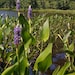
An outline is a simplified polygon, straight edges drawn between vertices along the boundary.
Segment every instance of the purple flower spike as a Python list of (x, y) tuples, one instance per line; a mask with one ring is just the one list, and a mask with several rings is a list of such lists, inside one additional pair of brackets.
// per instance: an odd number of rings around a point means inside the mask
[(28, 10), (27, 16), (28, 14), (28, 19), (31, 19), (32, 15), (32, 9), (30, 4)]
[(20, 7), (20, 1), (18, 0), (16, 2), (16, 10), (19, 11)]
[(21, 28), (18, 26), (17, 25), (14, 29), (14, 44), (17, 45), (20, 43), (21, 33)]
[(21, 28), (18, 26), (17, 25), (14, 29), (14, 34), (18, 35), (19, 36), (20, 36)]

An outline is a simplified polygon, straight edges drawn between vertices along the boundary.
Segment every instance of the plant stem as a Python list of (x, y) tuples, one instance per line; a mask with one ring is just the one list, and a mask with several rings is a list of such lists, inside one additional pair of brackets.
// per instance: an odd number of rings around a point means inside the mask
[(19, 75), (20, 75), (20, 62), (18, 52), (18, 47), (16, 47), (16, 53), (18, 64), (19, 68), (18, 66), (19, 70)]
[(18, 18), (20, 16), (20, 12), (18, 10)]
[(43, 40), (41, 43), (41, 47), (40, 52), (41, 53), (43, 49)]
[(31, 34), (32, 29), (31, 31), (31, 19), (29, 19), (28, 23), (29, 21), (29, 31)]
[(74, 57), (72, 55), (72, 68), (75, 72), (75, 67), (73, 63), (74, 63)]

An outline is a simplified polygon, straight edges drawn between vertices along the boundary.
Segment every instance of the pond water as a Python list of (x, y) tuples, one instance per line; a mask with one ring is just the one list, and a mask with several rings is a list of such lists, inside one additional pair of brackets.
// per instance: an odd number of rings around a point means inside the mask
[(0, 16), (1, 14), (4, 18), (7, 14), (9, 17), (18, 17), (17, 11), (7, 10), (0, 10)]

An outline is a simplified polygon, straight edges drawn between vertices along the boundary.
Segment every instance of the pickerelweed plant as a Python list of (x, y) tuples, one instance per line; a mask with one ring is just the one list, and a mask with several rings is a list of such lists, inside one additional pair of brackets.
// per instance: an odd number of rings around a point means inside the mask
[[(13, 57), (12, 57), (14, 64), (13, 64), (9, 67), (5, 70), (4, 71), (2, 74), (3, 75), (11, 75), (12, 74), (25, 75), (23, 74), (28, 75), (28, 71), (27, 70), (29, 66), (29, 63), (30, 62), (31, 65), (32, 63), (30, 61), (28, 63), (28, 60), (31, 60), (29, 59), (32, 58), (32, 54), (37, 51), (36, 50), (35, 48), (34, 52), (33, 50), (31, 54), (30, 53), (33, 48), (30, 47), (30, 46), (34, 47), (33, 46), (37, 48), (38, 47), (34, 44), (36, 44), (36, 41), (34, 40), (36, 40), (32, 33), (33, 32), (29, 32), (29, 24), (25, 18), (22, 14), (21, 13), (19, 17), (19, 21), (20, 25), (22, 25), (20, 30), (20, 27), (18, 25), (13, 28), (14, 32), (13, 31), (14, 37), (13, 35), (14, 39), (13, 38), (14, 42), (13, 40), (14, 45), (14, 49), (13, 47), (14, 51), (14, 57)], [(48, 59), (51, 59), (52, 57), (52, 53), (51, 55), (52, 51), (52, 43), (49, 43), (45, 49), (46, 50), (43, 50), (43, 46), (44, 42), (46, 42), (49, 38), (49, 19), (47, 19), (42, 27), (41, 33), (42, 37), (41, 35), (40, 38), (41, 36), (40, 41), (41, 39), (40, 44), (43, 42), (42, 46), (40, 47), (42, 48), (38, 48), (40, 50), (37, 50), (41, 53), (40, 54), (36, 61), (34, 65), (34, 72), (35, 70), (37, 74), (37, 71), (39, 71), (43, 72), (47, 70), (48, 68), (52, 63), (52, 61)], [(48, 33), (46, 36), (44, 35), (47, 30), (47, 34)], [(44, 66), (42, 65), (40, 64), (44, 64)], [(28, 56), (30, 55), (31, 57)], [(47, 61), (45, 62), (42, 61)], [(21, 45), (20, 43), (21, 41)], [(13, 54), (11, 55), (13, 56)], [(47, 63), (49, 64), (46, 64)]]
[[(18, 17), (18, 19), (10, 19), (8, 16), (8, 20), (5, 20), (5, 23), (0, 25), (0, 50), (1, 54), (0, 54), (2, 59), (1, 62), (4, 62), (5, 66), (4, 65), (2, 72), (1, 70), (1, 75), (29, 75), (31, 69), (34, 74), (35, 75), (39, 75), (39, 71), (42, 75), (43, 74), (49, 69), (52, 64), (52, 53), (54, 52), (58, 53), (59, 51), (64, 52), (66, 53), (65, 58), (66, 60), (63, 66), (59, 65), (55, 70), (54, 69), (52, 75), (69, 75), (69, 73), (75, 74), (75, 70), (74, 57), (75, 59), (74, 50), (74, 40), (75, 28), (74, 24), (75, 24), (73, 16), (69, 16), (63, 15), (65, 16), (59, 15), (52, 15), (48, 17), (45, 13), (45, 15), (41, 15), (34, 19), (32, 19), (32, 24), (31, 28), (32, 30), (30, 33), (30, 28), (29, 23), (21, 13)], [(55, 48), (53, 50), (53, 48), (55, 44)], [(16, 22), (19, 20), (19, 23)], [(15, 49), (17, 48), (18, 50)], [(59, 42), (60, 41), (62, 42)]]
[[(20, 66), (20, 62), (18, 53), (19, 51), (18, 52), (18, 47), (20, 43), (21, 39), (21, 29), (19, 25), (16, 25), (14, 28), (14, 43), (16, 47), (16, 54), (18, 63)], [(19, 75), (20, 75), (20, 71), (19, 70)], [(20, 68), (20, 67), (19, 66), (19, 68)]]

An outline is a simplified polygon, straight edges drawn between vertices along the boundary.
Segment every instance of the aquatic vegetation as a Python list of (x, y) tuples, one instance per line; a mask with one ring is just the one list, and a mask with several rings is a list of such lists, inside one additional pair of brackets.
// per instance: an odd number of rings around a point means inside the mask
[[(4, 66), (1, 66), (0, 69), (1, 69), (0, 73), (3, 75), (12, 75), (10, 74), (17, 75), (29, 75), (29, 73), (31, 73), (35, 75), (39, 74), (39, 71), (42, 74), (46, 73), (48, 70), (52, 72), (52, 75), (68, 75), (69, 73), (73, 73), (73, 75), (75, 70), (74, 57), (75, 59), (74, 51), (75, 35), (74, 37), (75, 32), (75, 28), (74, 24), (75, 24), (74, 20), (75, 20), (73, 16), (63, 15), (53, 15), (47, 16), (46, 14), (44, 15), (39, 15), (36, 19), (36, 15), (32, 20), (32, 23), (30, 27), (28, 21), (21, 13), (16, 20), (16, 18), (9, 18), (8, 16), (7, 21), (5, 17), (5, 22), (0, 24), (0, 58), (1, 64), (4, 64)], [(59, 64), (61, 60), (64, 61), (62, 64), (63, 65)], [(31, 31), (30, 33), (30, 29), (31, 27)], [(17, 45), (19, 46), (14, 46)], [(19, 21), (19, 25), (18, 23)]]

